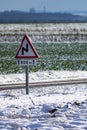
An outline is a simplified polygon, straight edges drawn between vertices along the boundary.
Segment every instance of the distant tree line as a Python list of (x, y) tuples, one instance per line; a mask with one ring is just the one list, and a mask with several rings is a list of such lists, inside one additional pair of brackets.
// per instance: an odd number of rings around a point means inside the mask
[(14, 11), (3, 11), (5, 12), (0, 12), (0, 23), (42, 23), (46, 22), (50, 23), (53, 22), (51, 23), (62, 22), (87, 22), (87, 18), (86, 16), (74, 15), (70, 13), (58, 13), (42, 12), (37, 13), (39, 12), (30, 12)]

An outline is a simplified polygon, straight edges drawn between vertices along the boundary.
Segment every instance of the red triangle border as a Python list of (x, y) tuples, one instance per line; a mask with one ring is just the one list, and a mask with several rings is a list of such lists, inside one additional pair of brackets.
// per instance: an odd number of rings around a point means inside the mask
[[(35, 49), (31, 43), (27, 35), (25, 34), (22, 40), (22, 42), (18, 51), (15, 57), (17, 59), (31, 59), (38, 58), (38, 55)], [(28, 43), (30, 46), (35, 55), (36, 56), (18, 56), (18, 54), (21, 49), (25, 39), (29, 42)]]

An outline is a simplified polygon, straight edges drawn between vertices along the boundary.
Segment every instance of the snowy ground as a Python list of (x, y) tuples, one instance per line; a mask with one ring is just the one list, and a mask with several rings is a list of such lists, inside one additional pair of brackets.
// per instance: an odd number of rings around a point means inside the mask
[[(0, 130), (87, 130), (87, 84), (79, 84), (81, 85), (55, 86), (51, 87), (30, 89), (30, 93), (29, 95), (25, 95), (25, 90), (21, 89), (22, 90), (16, 90), (0, 91), (0, 104), (1, 102), (0, 109)], [(77, 71), (73, 72), (67, 71), (45, 71), (47, 72), (42, 72), (30, 73), (30, 77), (29, 78), (30, 82), (36, 82), (44, 80), (52, 80), (56, 79), (60, 80), (64, 79), (81, 78), (87, 78), (87, 72), (85, 71)], [(25, 76), (25, 74), (16, 74), (10, 75), (12, 74), (8, 75), (0, 75), (0, 84), (7, 83), (24, 82)]]
[(30, 35), (28, 36), (32, 39), (32, 43), (74, 43), (72, 42), (77, 43), (86, 43), (87, 39), (87, 23), (61, 23), (57, 24), (59, 23), (53, 24), (54, 23), (47, 24), (47, 23), (45, 24), (0, 24), (0, 43), (20, 43), (21, 40), (24, 35), (25, 34)]
[[(87, 130), (87, 84), (79, 84), (77, 85), (59, 86), (35, 88), (30, 88), (30, 93), (29, 95), (25, 95), (25, 89), (0, 91), (0, 104), (1, 102), (0, 109), (0, 130)], [(38, 43), (38, 41), (41, 43), (45, 42), (49, 43), (50, 42), (54, 43), (63, 42), (80, 42), (85, 43), (87, 40), (87, 23), (81, 24), (57, 24), (53, 25), (51, 24), (46, 24), (44, 27), (44, 24), (36, 24), (31, 26), (31, 24), (27, 25), (9, 25), (11, 24), (5, 25), (0, 24), (0, 31), (1, 33), (0, 38), (0, 42), (2, 43), (17, 42), (21, 41), (21, 37), (19, 36), (23, 36), (25, 33), (29, 35), (33, 42)], [(45, 71), (47, 72), (42, 72), (30, 73), (29, 80), (31, 82), (45, 81), (52, 80), (78, 79), (87, 78), (87, 72), (85, 71), (73, 71), (75, 72), (69, 71)], [(0, 75), (0, 84), (8, 83), (25, 82), (25, 74), (11, 74), (7, 75)], [(67, 36), (64, 37), (64, 34), (67, 34)], [(52, 34), (52, 36), (49, 35)]]
[[(52, 71), (48, 70), (50, 71), (33, 72), (29, 73), (29, 82), (36, 82), (45, 81), (52, 80), (50, 81), (55, 80), (61, 80), (74, 79), (87, 78), (87, 71), (78, 71), (80, 70), (76, 71)], [(0, 84), (5, 83), (12, 83), (19, 82), (24, 83), (25, 81), (25, 73), (22, 73), (18, 74), (14, 74), (0, 75)]]

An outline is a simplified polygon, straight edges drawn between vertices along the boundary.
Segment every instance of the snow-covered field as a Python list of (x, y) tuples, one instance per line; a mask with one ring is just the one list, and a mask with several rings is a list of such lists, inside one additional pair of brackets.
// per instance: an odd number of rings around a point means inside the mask
[(6, 42), (9, 43), (9, 42), (13, 43), (17, 42), (16, 43), (20, 42), (24, 34), (28, 34), (30, 38), (31, 38), (33, 43), (63, 43), (77, 42), (82, 43), (87, 41), (87, 23), (60, 23), (52, 24), (54, 23), (46, 24), (48, 23), (44, 24), (40, 24), (36, 23), (38, 24), (0, 24), (0, 43)]
[[(13, 90), (8, 90), (0, 91), (0, 130), (87, 130), (87, 84), (79, 84), (81, 85), (56, 86), (43, 88), (31, 88), (30, 90), (30, 94), (28, 95), (25, 94), (25, 89)], [(30, 82), (34, 82), (52, 80), (75, 79), (86, 78), (87, 74), (87, 72), (85, 71), (47, 71), (45, 72), (38, 72), (30, 73), (29, 76), (29, 80)], [(25, 74), (11, 74), (7, 75), (0, 75), (0, 84), (6, 83), (25, 82), (24, 80), (25, 78)]]
[[(65, 85), (48, 87), (32, 88), (29, 89), (29, 95), (25, 95), (25, 89), (14, 90), (8, 90), (0, 91), (0, 130), (87, 130), (87, 84), (78, 84), (74, 85)], [(75, 24), (70, 23), (68, 24), (15, 24), (0, 24), (0, 43), (19, 43), (25, 33), (29, 35), (29, 36), (32, 40), (33, 43), (86, 43), (87, 41), (87, 23), (78, 23), (80, 24), (74, 23)], [(78, 79), (87, 78), (87, 71), (81, 71), (77, 70), (79, 71), (53, 71), (33, 72), (29, 74), (29, 82), (35, 82), (46, 81), (59, 80)], [(16, 74), (0, 75), (0, 85), (7, 83), (12, 83), (25, 82), (25, 74), (23, 73), (21, 74)]]

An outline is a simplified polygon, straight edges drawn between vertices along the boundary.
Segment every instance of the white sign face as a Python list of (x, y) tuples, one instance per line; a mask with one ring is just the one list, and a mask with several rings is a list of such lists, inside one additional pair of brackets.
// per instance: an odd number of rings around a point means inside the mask
[(18, 61), (17, 59), (17, 64), (20, 66), (27, 66), (25, 65), (30, 66), (36, 65), (35, 64), (35, 60), (34, 59), (30, 60), (23, 59), (19, 59)]
[(20, 59), (31, 59), (38, 58), (38, 55), (36, 51), (30, 41), (27, 35), (26, 34), (23, 38), (21, 45), (17, 53), (15, 58)]

